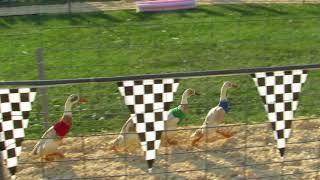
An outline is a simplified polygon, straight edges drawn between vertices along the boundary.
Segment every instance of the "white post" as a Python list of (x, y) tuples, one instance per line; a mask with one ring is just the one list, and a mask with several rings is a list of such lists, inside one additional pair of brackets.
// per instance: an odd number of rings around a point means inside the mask
[[(41, 107), (41, 111), (40, 114), (42, 115), (44, 124), (43, 126), (45, 130), (49, 127), (48, 118), (49, 120), (48, 103), (48, 88), (46, 87), (43, 87), (39, 88), (39, 90)], [(38, 76), (39, 80), (45, 80), (45, 67), (44, 60), (43, 55), (44, 57), (44, 52), (43, 48), (38, 48), (36, 51), (36, 58), (38, 70)]]

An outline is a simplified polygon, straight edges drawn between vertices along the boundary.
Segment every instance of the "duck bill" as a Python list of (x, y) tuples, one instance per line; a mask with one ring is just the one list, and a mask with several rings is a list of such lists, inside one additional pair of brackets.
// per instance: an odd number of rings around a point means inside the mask
[(80, 97), (79, 102), (82, 103), (87, 103), (89, 101), (87, 99)]
[(200, 93), (195, 92), (195, 95), (200, 95)]
[(236, 84), (232, 84), (232, 88), (239, 88), (240, 86)]

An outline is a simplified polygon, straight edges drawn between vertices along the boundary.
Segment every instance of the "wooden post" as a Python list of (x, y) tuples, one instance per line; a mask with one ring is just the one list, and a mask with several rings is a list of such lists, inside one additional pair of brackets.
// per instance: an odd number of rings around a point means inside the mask
[[(41, 111), (40, 113), (43, 118), (44, 126), (43, 124), (44, 130), (48, 129), (49, 125), (48, 118), (49, 120), (48, 103), (48, 88), (46, 87), (40, 87), (39, 90), (41, 107)], [(38, 70), (38, 79), (41, 80), (45, 80), (45, 71), (44, 56), (44, 52), (43, 48), (38, 48), (36, 51), (36, 58)]]

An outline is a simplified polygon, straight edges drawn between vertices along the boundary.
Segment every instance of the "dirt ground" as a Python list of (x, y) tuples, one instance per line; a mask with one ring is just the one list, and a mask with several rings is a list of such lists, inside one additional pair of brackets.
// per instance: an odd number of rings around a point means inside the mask
[(74, 137), (66, 138), (64, 145), (60, 148), (65, 152), (65, 159), (52, 162), (43, 162), (31, 158), (28, 154), (36, 142), (34, 141), (25, 141), (23, 144), (23, 150), (17, 175), (18, 179), (34, 180), (37, 179), (80, 179), (84, 178), (93, 179), (149, 179), (168, 179), (172, 180), (189, 179), (215, 179), (220, 180), (232, 179), (236, 180), (245, 179), (281, 179), (281, 174), (286, 176), (282, 179), (319, 179), (320, 175), (319, 171), (320, 167), (320, 143), (319, 139), (320, 129), (320, 119), (315, 119), (311, 120), (301, 120), (293, 122), (293, 130), (286, 151), (286, 155), (284, 160), (281, 159), (275, 145), (273, 134), (268, 124), (247, 125), (233, 126), (227, 127), (235, 134), (228, 139), (213, 133), (209, 138), (200, 143), (199, 147), (191, 147), (189, 137), (194, 130), (178, 130), (177, 135), (178, 145), (172, 146), (162, 145), (158, 153), (154, 166), (154, 174), (149, 174), (146, 172), (147, 166), (137, 142), (136, 149), (128, 153), (116, 153), (108, 149), (108, 142), (116, 136), (113, 135), (105, 135), (89, 137)]

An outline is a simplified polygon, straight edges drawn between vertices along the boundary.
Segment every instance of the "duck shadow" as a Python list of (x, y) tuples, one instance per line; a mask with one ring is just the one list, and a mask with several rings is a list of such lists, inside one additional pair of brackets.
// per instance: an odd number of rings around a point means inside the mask
[(17, 180), (21, 179), (21, 180), (30, 178), (37, 179), (71, 179), (78, 178), (78, 176), (73, 170), (73, 168), (74, 162), (66, 159), (62, 160), (58, 160), (50, 162), (46, 161), (33, 161), (31, 162), (23, 161), (19, 163), (19, 169), (17, 175)]
[(218, 177), (222, 177), (226, 179), (234, 178), (238, 179), (257, 178), (267, 176), (281, 176), (281, 163), (273, 163), (274, 157), (258, 158), (263, 151), (268, 151), (277, 157), (278, 153), (272, 146), (267, 148), (266, 144), (273, 140), (269, 138), (262, 139), (264, 140), (262, 147), (254, 148), (247, 148), (247, 141), (249, 141), (248, 147), (253, 145), (249, 143), (257, 143), (254, 141), (247, 140), (246, 134), (238, 130), (235, 130), (235, 136), (231, 138), (214, 139), (210, 137), (204, 141), (202, 141), (200, 146), (194, 147), (185, 144), (175, 146), (169, 149), (172, 151), (167, 156), (166, 162), (169, 166), (166, 168), (170, 171), (193, 171), (195, 172), (200, 170), (203, 174), (197, 176), (202, 178), (204, 173), (206, 178), (213, 179)]
[(42, 164), (41, 171), (43, 180), (44, 179), (73, 179), (78, 178), (78, 176), (73, 170), (74, 163), (73, 161), (63, 160), (51, 162), (43, 162), (39, 163)]
[[(124, 155), (122, 159), (122, 160), (126, 165), (126, 176), (130, 177), (131, 176), (141, 179), (145, 177), (152, 177), (156, 179), (184, 179), (186, 178), (180, 175), (176, 172), (175, 171), (171, 171), (166, 163), (166, 158), (163, 156), (157, 156), (157, 158), (154, 162), (153, 167), (153, 172), (148, 174), (147, 170), (148, 168), (147, 163), (144, 159), (144, 156), (135, 156), (131, 157), (128, 155)], [(138, 170), (140, 173), (137, 173)], [(143, 172), (142, 174), (141, 172), (142, 170)]]

